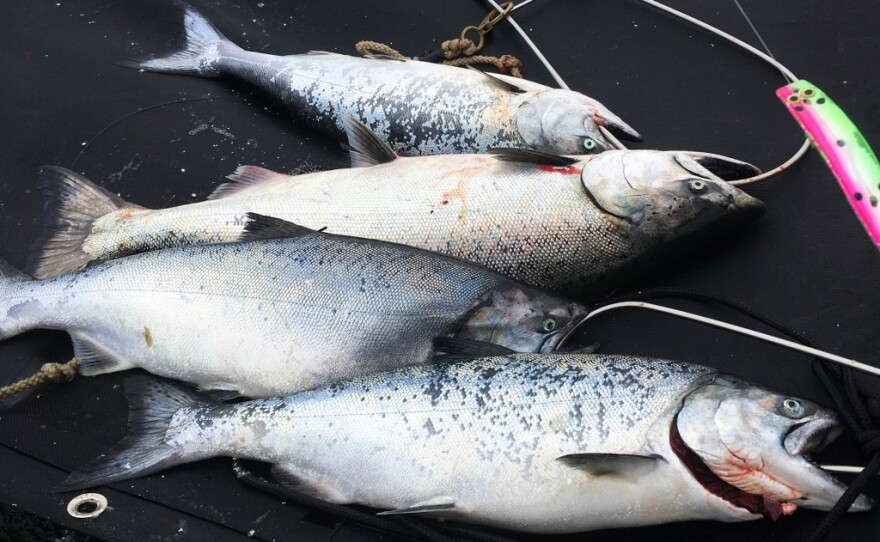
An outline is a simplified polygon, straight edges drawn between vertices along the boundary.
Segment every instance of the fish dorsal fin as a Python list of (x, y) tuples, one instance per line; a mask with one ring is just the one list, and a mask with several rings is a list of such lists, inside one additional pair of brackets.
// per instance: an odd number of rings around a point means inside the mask
[(493, 74), (480, 70), (468, 64), (467, 68), (484, 76), (493, 85), (503, 90), (513, 93), (519, 94), (527, 92), (531, 89), (526, 86), (521, 86), (509, 80), (498, 77)]
[(281, 180), (289, 177), (288, 175), (272, 171), (258, 166), (251, 165), (239, 166), (228, 178), (230, 182), (219, 185), (207, 199), (214, 200), (234, 195), (262, 185), (269, 182)]
[(556, 459), (568, 467), (586, 472), (595, 477), (612, 476), (633, 482), (637, 482), (640, 478), (654, 470), (659, 464), (666, 461), (659, 455), (643, 455), (596, 453), (567, 454)]
[(429, 499), (403, 508), (380, 512), (376, 515), (385, 516), (392, 515), (415, 514), (450, 511), (456, 508), (453, 498), (446, 496)]
[(516, 353), (515, 351), (503, 346), (492, 343), (471, 339), (447, 337), (438, 337), (433, 340), (433, 362), (453, 363), (483, 357), (503, 356)]
[(364, 124), (355, 118), (348, 116), (343, 119), (351, 158), (351, 167), (360, 167), (371, 166), (390, 162), (398, 158), (394, 150), (374, 132)]
[(410, 60), (406, 58), (402, 58), (385, 54), (368, 54), (363, 56), (365, 58), (375, 60), (383, 60), (401, 62), (405, 62)]
[(245, 229), (237, 241), (251, 241), (284, 238), (294, 238), (316, 233), (316, 231), (281, 219), (250, 212), (246, 214)]
[(575, 164), (579, 160), (569, 157), (525, 149), (503, 148), (489, 148), (488, 153), (494, 156), (497, 160), (509, 162), (513, 162), (555, 167), (566, 167)]

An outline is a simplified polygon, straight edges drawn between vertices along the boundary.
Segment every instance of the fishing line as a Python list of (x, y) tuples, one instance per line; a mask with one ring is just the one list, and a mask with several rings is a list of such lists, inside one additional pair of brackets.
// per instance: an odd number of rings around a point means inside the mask
[(212, 101), (220, 99), (226, 99), (226, 97), (212, 96), (211, 95), (193, 98), (186, 98), (169, 101), (138, 109), (122, 116), (116, 120), (107, 125), (98, 132), (85, 144), (69, 167), (73, 169), (88, 149), (105, 133), (113, 127), (124, 121), (142, 113), (172, 105), (194, 102), (207, 101)]
[[(738, 46), (755, 55), (780, 71), (787, 81), (792, 82), (798, 79), (794, 73), (773, 57), (763, 39), (741, 5), (737, 1), (737, 6), (763, 45), (769, 50), (767, 54), (743, 41), (705, 22), (653, 0), (639, 0), (645, 3), (706, 30)], [(805, 155), (811, 145), (810, 138), (806, 138), (800, 148), (784, 163), (766, 172), (747, 178), (728, 182), (732, 185), (738, 186), (756, 183), (774, 176), (788, 169)], [(536, 55), (561, 88), (571, 90), (569, 87), (531, 39), (509, 14), (507, 19)], [(627, 149), (620, 141), (603, 126), (599, 126), (599, 130), (617, 149)], [(513, 12), (535, 0), (527, 0), (511, 8)], [(493, 0), (486, 1), (496, 9), (500, 9), (499, 5)]]
[(830, 361), (842, 365), (878, 376), (880, 376), (880, 369), (866, 364), (812, 347), (732, 324), (719, 320), (672, 308), (640, 301), (625, 301), (602, 306), (592, 311), (579, 322), (559, 343), (558, 350), (579, 327), (588, 320), (603, 313), (622, 308), (640, 308), (659, 312), (720, 328), (768, 342)]

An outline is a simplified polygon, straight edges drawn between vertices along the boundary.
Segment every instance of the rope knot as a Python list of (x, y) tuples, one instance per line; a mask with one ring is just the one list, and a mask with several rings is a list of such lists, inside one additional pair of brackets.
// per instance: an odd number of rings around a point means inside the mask
[(58, 382), (66, 382), (72, 380), (76, 375), (76, 368), (74, 364), (67, 363), (63, 364), (55, 363), (46, 363), (41, 368), (40, 372), (44, 374), (49, 381)]
[(497, 66), (498, 70), (502, 73), (509, 74), (520, 79), (522, 77), (521, 68), (522, 68), (522, 64), (520, 60), (510, 55), (503, 55), (498, 59)]
[(479, 50), (472, 40), (465, 38), (456, 38), (442, 42), (441, 46), (445, 59), (452, 59), (461, 56), (472, 56)]

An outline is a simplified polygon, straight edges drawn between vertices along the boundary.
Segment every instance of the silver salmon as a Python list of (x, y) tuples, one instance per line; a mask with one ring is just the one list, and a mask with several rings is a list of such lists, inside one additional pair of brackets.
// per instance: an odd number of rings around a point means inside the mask
[[(250, 458), (271, 463), (278, 481), (325, 500), (340, 504), (357, 503), (384, 510), (383, 514), (419, 514), (535, 533), (561, 533), (689, 520), (745, 521), (794, 513), (799, 507), (828, 511), (846, 487), (813, 464), (806, 456), (817, 451), (840, 431), (836, 414), (803, 399), (787, 397), (698, 365), (626, 356), (558, 354), (519, 354), (400, 369), (285, 397), (245, 402), (236, 405), (210, 404), (196, 394), (144, 378), (126, 384), (131, 410), (129, 435), (117, 448), (68, 478), (58, 489), (73, 490), (129, 479), (172, 466), (216, 456)], [(849, 510), (862, 512), (874, 506), (871, 500), (861, 495)]]
[(344, 137), (344, 116), (355, 117), (378, 133), (403, 155), (417, 155), (485, 152), (489, 147), (514, 147), (566, 154), (598, 152), (611, 146), (597, 126), (604, 126), (624, 139), (641, 140), (639, 134), (599, 102), (580, 93), (552, 88), (530, 81), (426, 62), (380, 58), (362, 58), (326, 52), (281, 56), (245, 51), (224, 37), (208, 20), (189, 5), (176, 2), (184, 17), (186, 43), (183, 49), (166, 57), (131, 63), (134, 68), (150, 71), (190, 74), (208, 77), (231, 77), (251, 83), (279, 99), (299, 121), (339, 138)]
[(427, 363), (434, 336), (453, 336), (492, 341), (520, 351), (550, 351), (586, 312), (584, 307), (525, 286), (476, 265), (401, 245), (318, 233), (274, 219), (255, 216), (248, 227), (252, 241), (233, 244), (184, 246), (126, 257), (47, 280), (31, 280), (6, 266), (0, 267), (0, 340), (34, 329), (60, 329), (70, 333), (82, 375), (95, 375), (138, 367), (163, 376), (187, 381), (206, 389), (228, 390), (252, 397), (278, 395), (409, 363)]
[(124, 201), (71, 172), (55, 168), (42, 169), (43, 182), (47, 186), (49, 235), (36, 276), (46, 277), (81, 268), (91, 261), (108, 259), (135, 252), (185, 244), (235, 241), (242, 233), (244, 213), (251, 211), (334, 233), (397, 242), (462, 258), (535, 286), (585, 296), (604, 293), (698, 231), (708, 236), (760, 214), (763, 204), (702, 167), (753, 171), (753, 166), (727, 158), (699, 153), (633, 150), (569, 157), (519, 150), (498, 150), (496, 155), (454, 155), (402, 158), (355, 120), (348, 125), (356, 163), (376, 165), (291, 176), (252, 166), (242, 167), (206, 201), (162, 210), (149, 210)]

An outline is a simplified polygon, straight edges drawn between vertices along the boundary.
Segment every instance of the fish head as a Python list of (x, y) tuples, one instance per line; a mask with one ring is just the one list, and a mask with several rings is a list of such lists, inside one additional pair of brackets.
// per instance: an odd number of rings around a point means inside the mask
[[(699, 160), (707, 164), (719, 164), (719, 156), (672, 151), (636, 150), (613, 150), (589, 158), (581, 174), (582, 183), (589, 198), (600, 210), (631, 224), (639, 231), (653, 238), (665, 239), (671, 236), (682, 236), (725, 218), (754, 218), (764, 210), (762, 203), (719, 177), (703, 166)], [(731, 163), (753, 167), (731, 159)], [(711, 161), (702, 156), (712, 156)]]
[(603, 126), (622, 139), (640, 141), (642, 137), (621, 119), (599, 102), (582, 94), (566, 90), (552, 89), (537, 92), (526, 98), (517, 110), (517, 128), (524, 141), (535, 150), (560, 154), (589, 154), (598, 153), (614, 147), (601, 132), (598, 126)]
[(587, 315), (588, 311), (585, 306), (558, 297), (551, 294), (523, 286), (514, 285), (509, 287), (490, 290), (480, 301), (470, 313), (457, 332), (457, 337), (484, 341), (504, 346), (518, 352), (553, 352), (561, 340)]
[[(841, 426), (837, 415), (832, 411), (806, 400), (782, 395), (728, 376), (719, 376), (712, 382), (691, 393), (684, 401), (675, 421), (672, 440), (675, 449), (675, 432), (679, 434), (685, 449), (676, 451), (683, 462), (707, 490), (720, 497), (721, 507), (732, 507), (773, 518), (794, 513), (798, 507), (829, 511), (847, 487), (814, 464), (808, 457), (820, 451), (840, 434)], [(860, 494), (849, 511), (867, 511), (873, 507), (872, 500)], [(691, 460), (684, 459), (690, 453)]]

